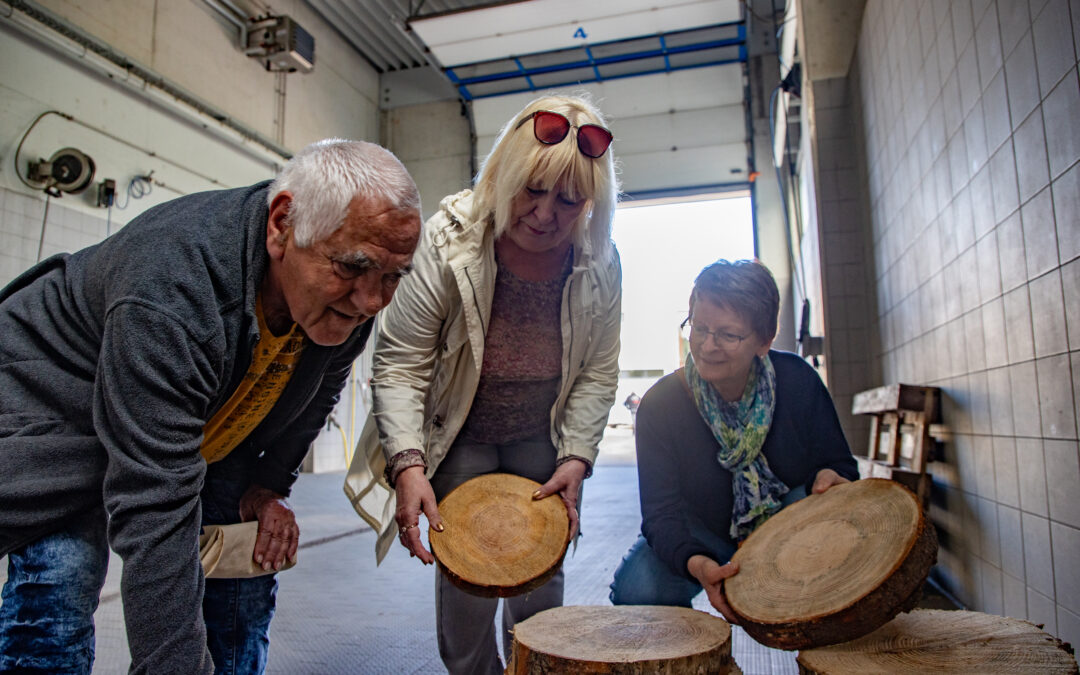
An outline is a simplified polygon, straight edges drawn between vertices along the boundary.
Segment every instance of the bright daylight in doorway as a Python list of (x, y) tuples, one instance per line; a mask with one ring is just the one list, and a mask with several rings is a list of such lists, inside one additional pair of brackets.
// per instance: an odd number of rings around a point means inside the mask
[(660, 376), (679, 368), (679, 326), (687, 314), (689, 296), (694, 279), (704, 266), (720, 258), (733, 259), (753, 258), (755, 254), (751, 201), (748, 195), (741, 193), (736, 196), (707, 200), (632, 206), (632, 201), (617, 210), (613, 228), (613, 237), (620, 253), (623, 272), (623, 293), (620, 367), (622, 374), (610, 421), (614, 423), (630, 423), (629, 411), (621, 404), (632, 392), (641, 396)]

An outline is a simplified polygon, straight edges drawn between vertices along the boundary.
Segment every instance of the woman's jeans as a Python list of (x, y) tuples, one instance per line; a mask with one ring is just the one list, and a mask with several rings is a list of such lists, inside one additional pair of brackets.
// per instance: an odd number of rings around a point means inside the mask
[[(3, 588), (0, 610), (0, 672), (46, 673), (59, 675), (90, 674), (94, 655), (94, 615), (106, 574), (109, 555), (105, 531), (106, 521), (103, 509), (96, 509), (62, 529), (8, 554), (8, 579)], [(207, 580), (203, 600), (208, 645), (218, 673), (260, 673), (265, 669), (269, 644), (268, 629), (274, 612), (277, 584), (275, 574), (251, 579)], [(239, 521), (238, 500), (247, 487), (247, 480), (238, 480), (226, 472), (209, 472), (201, 495), (203, 524), (225, 524)]]
[[(498, 654), (493, 623), (500, 599), (474, 596), (456, 587), (441, 574), (436, 573), (436, 618), (439, 653), (450, 675), (484, 675), (504, 672)], [(547, 435), (503, 445), (456, 442), (438, 468), (431, 481), (436, 497), (440, 501), (453, 489), (472, 478), (484, 474), (498, 472), (520, 475), (542, 484), (549, 480), (555, 469), (556, 450)], [(514, 625), (541, 611), (562, 605), (564, 576), (561, 568), (549, 582), (526, 594), (504, 599), (502, 620), (504, 655), (508, 660)]]
[[(609, 597), (614, 605), (663, 605), (691, 607), (692, 601), (704, 588), (684, 570), (676, 572), (652, 549), (643, 535), (639, 535), (615, 572)], [(720, 538), (702, 523), (697, 517), (691, 515), (687, 518), (692, 537), (710, 550), (712, 558), (722, 565), (728, 562), (735, 551), (735, 546)], [(806, 496), (805, 486), (799, 485), (785, 494), (781, 501), (785, 507)]]

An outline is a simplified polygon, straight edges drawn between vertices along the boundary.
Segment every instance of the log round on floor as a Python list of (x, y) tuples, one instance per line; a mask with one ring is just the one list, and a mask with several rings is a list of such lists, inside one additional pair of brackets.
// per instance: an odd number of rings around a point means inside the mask
[(506, 671), (510, 675), (538, 675), (552, 673), (585, 673), (625, 675), (699, 673), (720, 674), (741, 672), (732, 660), (731, 627), (724, 619), (696, 610), (680, 607), (627, 605), (623, 606), (566, 606), (543, 611), (515, 626), (511, 658)]
[(970, 611), (930, 610), (916, 610), (899, 616), (873, 633), (851, 642), (801, 651), (796, 660), (803, 675), (826, 675), (861, 674), (871, 672), (942, 673), (1077, 674), (1077, 661), (1060, 641), (1027, 621)]
[(810, 496), (778, 512), (749, 536), (731, 559), (741, 567), (738, 573), (724, 582), (723, 594), (748, 634), (762, 644), (779, 649), (801, 649), (844, 642), (866, 635), (917, 604), (923, 583), (936, 559), (937, 536), (912, 492), (894, 481), (870, 478), (832, 487), (823, 494)]
[(565, 505), (557, 494), (541, 500), (532, 500), (532, 494), (541, 487), (538, 483), (516, 475), (497, 473), (475, 477), (451, 491), (438, 506), (445, 528), (442, 533), (429, 528), (429, 542), (440, 569), (452, 583), (471, 594), (486, 597), (510, 597), (528, 592), (547, 582), (559, 569), (569, 541), (569, 518)]

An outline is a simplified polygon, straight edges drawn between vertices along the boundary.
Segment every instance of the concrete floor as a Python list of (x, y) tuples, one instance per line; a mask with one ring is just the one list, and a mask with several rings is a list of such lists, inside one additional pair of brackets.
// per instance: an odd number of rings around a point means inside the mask
[[(354, 514), (342, 492), (343, 474), (302, 474), (291, 499), (301, 525), (302, 543), (297, 567), (281, 574), (277, 614), (272, 624), (269, 673), (284, 675), (321, 675), (367, 673), (445, 673), (437, 652), (434, 621), (434, 568), (422, 565), (396, 544), (380, 567), (374, 564), (374, 533)], [(627, 427), (608, 428), (594, 476), (586, 482), (582, 515), (583, 536), (576, 551), (566, 557), (565, 605), (607, 605), (608, 584), (619, 561), (637, 535), (640, 521), (632, 435)], [(98, 651), (93, 673), (101, 675), (126, 672), (129, 661), (119, 594), (120, 561), (114, 557), (96, 618)], [(794, 654), (762, 647), (736, 628), (734, 636), (735, 660), (747, 674), (797, 673)], [(713, 613), (703, 593), (696, 599), (695, 607)], [(7, 574), (3, 563), (0, 581)]]

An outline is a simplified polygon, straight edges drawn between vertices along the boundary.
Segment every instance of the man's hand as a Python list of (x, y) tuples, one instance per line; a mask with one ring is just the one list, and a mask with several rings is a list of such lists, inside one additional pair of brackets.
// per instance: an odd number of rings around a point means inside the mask
[(257, 485), (252, 485), (241, 498), (239, 505), (241, 521), (258, 520), (258, 533), (252, 559), (265, 570), (280, 570), (287, 557), (295, 564), (299, 538), (299, 528), (293, 511), (284, 497), (270, 490)]
[(831, 487), (841, 484), (850, 482), (848, 479), (844, 478), (831, 469), (822, 469), (818, 473), (812, 486), (811, 494), (820, 494), (825, 492)]
[(576, 536), (579, 526), (579, 517), (577, 507), (581, 486), (588, 467), (585, 461), (574, 458), (559, 465), (556, 469), (551, 478), (532, 495), (533, 500), (542, 499), (552, 494), (558, 493), (566, 506), (570, 522), (569, 536), (571, 540)]
[(687, 568), (690, 574), (695, 577), (705, 590), (710, 603), (721, 613), (728, 622), (735, 625), (739, 625), (739, 619), (727, 604), (721, 591), (723, 580), (732, 576), (738, 572), (738, 563), (730, 562), (721, 566), (714, 560), (704, 555), (698, 554), (691, 557), (687, 563)]
[(419, 465), (406, 468), (398, 475), (395, 485), (397, 500), (395, 519), (399, 529), (399, 539), (402, 545), (410, 551), (410, 555), (418, 557), (426, 565), (434, 562), (434, 556), (423, 546), (419, 526), (419, 517), (421, 512), (425, 515), (431, 527), (440, 532), (445, 528), (438, 511), (436, 499), (431, 485), (425, 474), (424, 467)]

